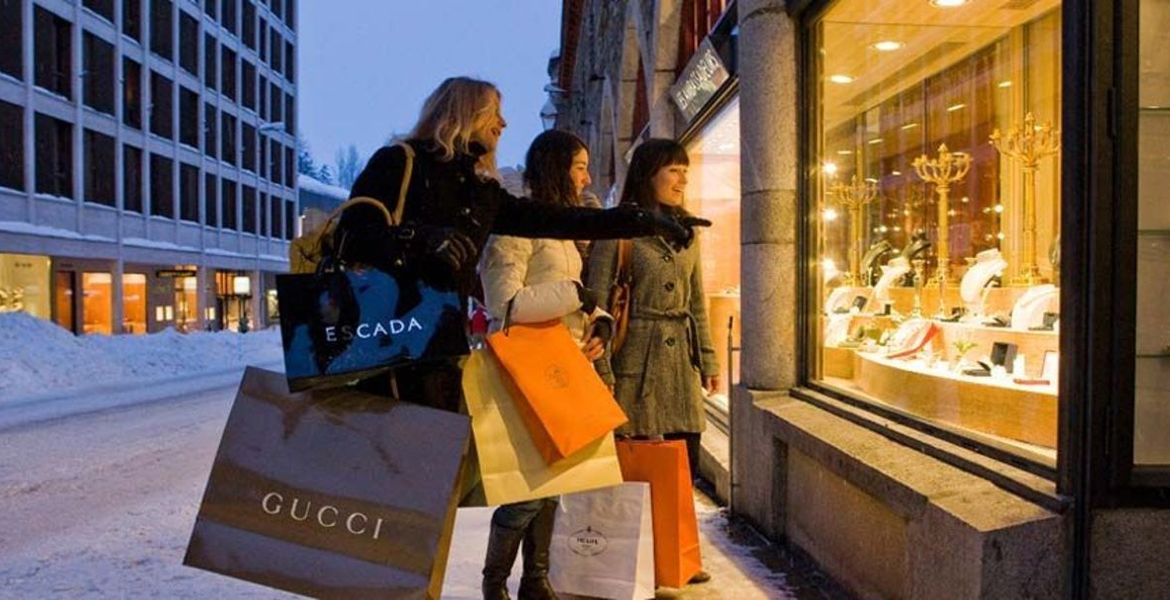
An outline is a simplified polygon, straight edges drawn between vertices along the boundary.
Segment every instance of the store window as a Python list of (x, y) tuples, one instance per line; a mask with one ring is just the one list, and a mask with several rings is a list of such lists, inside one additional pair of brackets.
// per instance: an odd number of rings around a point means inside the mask
[(67, 98), (72, 98), (71, 24), (65, 19), (39, 6), (34, 6), (34, 62), (35, 84), (39, 87)]
[(174, 278), (175, 291), (174, 306), (174, 318), (175, 326), (178, 331), (185, 332), (196, 331), (199, 327), (199, 318), (197, 306), (197, 299), (198, 289), (196, 276)]
[(76, 274), (71, 271), (56, 271), (53, 276), (54, 280), (53, 301), (53, 320), (59, 325), (72, 333), (77, 334), (75, 315), (76, 311)]
[(735, 365), (734, 373), (739, 373), (738, 362), (730, 360), (729, 345), (739, 347), (740, 283), (740, 165), (739, 102), (737, 98), (732, 100), (709, 121), (687, 145), (687, 152), (690, 159), (686, 197), (688, 210), (711, 220), (713, 225), (701, 233), (701, 266), (708, 309), (708, 319), (721, 371), (721, 381), (726, 389), (720, 391), (724, 410), (732, 379), (729, 366)]
[(13, 312), (24, 312), (38, 318), (51, 319), (50, 271), (50, 260), (47, 256), (12, 254), (0, 254), (0, 313)]
[(1170, 364), (1170, 304), (1164, 300), (1170, 296), (1170, 215), (1163, 193), (1170, 181), (1170, 155), (1165, 151), (1170, 143), (1170, 55), (1162, 51), (1170, 41), (1170, 31), (1163, 27), (1170, 19), (1170, 3), (1154, 0), (1143, 0), (1140, 4), (1140, 47), (1138, 180), (1137, 291), (1134, 458), (1136, 464), (1170, 466)]
[(108, 335), (112, 334), (112, 296), (111, 292), (112, 280), (111, 274), (106, 272), (84, 272), (82, 276), (82, 294), (83, 298), (82, 315), (82, 334), (101, 334)]
[(122, 281), (123, 315), (122, 333), (139, 335), (147, 333), (147, 279), (145, 274), (137, 273), (124, 273)]
[(811, 379), (835, 392), (1050, 465), (1054, 464), (1057, 443), (1059, 316), (1059, 246), (1061, 23), (1060, 0), (1045, 0), (1008, 6), (959, 0), (889, 3), (872, 0), (839, 0), (814, 23), (811, 106), (816, 110), (807, 185), (815, 212), (808, 221), (814, 254), (807, 286), (819, 316), (811, 326)]

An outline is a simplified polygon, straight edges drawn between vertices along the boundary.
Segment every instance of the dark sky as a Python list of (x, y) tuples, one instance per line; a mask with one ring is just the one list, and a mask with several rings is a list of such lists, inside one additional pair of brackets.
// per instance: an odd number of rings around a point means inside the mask
[(542, 130), (539, 111), (544, 102), (548, 59), (559, 43), (561, 3), (555, 0), (302, 0), (299, 4), (299, 128), (318, 163), (333, 166), (337, 149), (355, 143), (363, 161), (393, 133), (407, 132), (414, 124), (423, 100), (446, 76), (469, 75), (495, 82), (502, 89), (504, 115), (509, 124), (502, 138), (499, 153), (500, 167), (519, 164), (532, 138)]

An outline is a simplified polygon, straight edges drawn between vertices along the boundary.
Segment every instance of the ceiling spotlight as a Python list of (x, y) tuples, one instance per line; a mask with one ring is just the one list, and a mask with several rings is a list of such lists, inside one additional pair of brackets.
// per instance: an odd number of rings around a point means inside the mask
[(901, 49), (905, 45), (901, 42), (890, 40), (877, 41), (872, 46), (874, 49), (882, 52), (889, 52)]
[(855, 78), (849, 75), (841, 74), (830, 75), (829, 80), (832, 82), (838, 84), (848, 84), (853, 82)]
[(953, 8), (962, 6), (968, 3), (968, 0), (930, 0), (930, 5), (940, 8)]

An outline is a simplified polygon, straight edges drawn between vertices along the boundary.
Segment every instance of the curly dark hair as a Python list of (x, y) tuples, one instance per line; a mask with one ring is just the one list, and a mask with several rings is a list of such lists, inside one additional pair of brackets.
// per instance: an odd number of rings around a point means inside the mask
[(586, 144), (577, 136), (569, 132), (560, 130), (548, 130), (538, 135), (531, 144), (526, 155), (523, 178), (532, 198), (538, 201), (573, 206), (580, 205), (580, 200), (570, 175), (570, 171), (574, 156), (581, 150), (587, 150)]
[[(620, 204), (634, 204), (650, 210), (666, 210), (668, 207), (661, 206), (654, 192), (652, 180), (654, 176), (660, 169), (673, 165), (689, 165), (689, 159), (685, 147), (674, 140), (662, 138), (650, 138), (635, 148), (627, 173), (620, 200)], [(673, 212), (687, 214), (685, 210), (674, 208)]]

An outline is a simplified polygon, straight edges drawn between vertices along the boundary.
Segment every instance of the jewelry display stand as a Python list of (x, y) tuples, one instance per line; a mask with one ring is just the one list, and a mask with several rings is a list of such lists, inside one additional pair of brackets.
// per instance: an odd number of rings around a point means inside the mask
[(974, 263), (970, 266), (960, 282), (960, 294), (968, 313), (964, 320), (978, 322), (983, 319), (984, 289), (994, 277), (1001, 276), (1007, 266), (1007, 262), (998, 249), (989, 249), (981, 252), (976, 255)]

